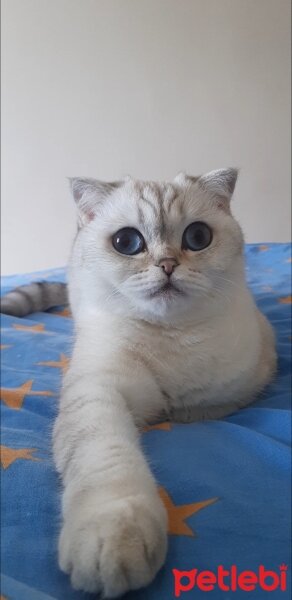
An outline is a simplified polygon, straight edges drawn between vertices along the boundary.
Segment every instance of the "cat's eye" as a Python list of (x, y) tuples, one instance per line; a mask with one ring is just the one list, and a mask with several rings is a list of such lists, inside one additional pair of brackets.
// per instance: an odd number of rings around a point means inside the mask
[(202, 250), (206, 248), (211, 244), (212, 238), (212, 231), (208, 225), (203, 222), (198, 221), (190, 224), (185, 230), (183, 234), (182, 243), (182, 248), (187, 250), (198, 251)]
[(116, 251), (122, 254), (127, 255), (135, 255), (141, 252), (145, 249), (145, 241), (142, 235), (139, 231), (134, 228), (127, 227), (118, 231), (113, 235), (112, 240), (112, 244)]

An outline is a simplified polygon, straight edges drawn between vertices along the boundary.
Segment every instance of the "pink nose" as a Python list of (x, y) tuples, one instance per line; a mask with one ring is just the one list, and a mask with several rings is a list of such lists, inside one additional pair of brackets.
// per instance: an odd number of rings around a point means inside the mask
[(173, 272), (178, 263), (177, 264), (177, 260), (173, 258), (164, 258), (160, 260), (159, 265), (164, 271), (169, 277)]

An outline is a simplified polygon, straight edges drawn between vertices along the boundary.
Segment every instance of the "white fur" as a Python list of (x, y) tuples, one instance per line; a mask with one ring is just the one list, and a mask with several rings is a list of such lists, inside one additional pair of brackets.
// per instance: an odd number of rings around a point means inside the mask
[[(69, 371), (65, 377), (59, 415), (55, 424), (54, 445), (56, 465), (64, 481), (63, 510), (64, 521), (59, 548), (61, 569), (71, 574), (72, 586), (89, 591), (100, 591), (107, 597), (115, 597), (131, 589), (136, 589), (149, 583), (163, 563), (166, 551), (166, 514), (157, 492), (155, 483), (139, 446), (137, 426), (167, 418), (184, 421), (223, 416), (249, 403), (270, 379), (275, 369), (275, 356), (273, 334), (270, 326), (257, 309), (245, 283), (242, 233), (230, 212), (229, 201), (237, 178), (234, 170), (214, 172), (198, 179), (180, 175), (173, 184), (156, 184), (137, 182), (130, 179), (101, 191), (102, 184), (89, 180), (76, 180), (76, 200), (81, 208), (84, 227), (80, 230), (74, 245), (70, 267), (70, 300), (76, 324), (76, 343)], [(131, 257), (120, 255), (112, 248), (111, 237), (119, 229), (128, 226), (135, 227), (144, 235), (148, 251)], [(213, 230), (213, 241), (209, 247), (199, 252), (183, 251), (181, 245), (183, 231), (192, 221), (205, 221)], [(164, 284), (166, 276), (157, 263), (165, 256), (174, 256), (179, 263), (171, 277), (183, 294), (150, 296)], [(164, 226), (152, 209), (150, 204), (164, 208)]]

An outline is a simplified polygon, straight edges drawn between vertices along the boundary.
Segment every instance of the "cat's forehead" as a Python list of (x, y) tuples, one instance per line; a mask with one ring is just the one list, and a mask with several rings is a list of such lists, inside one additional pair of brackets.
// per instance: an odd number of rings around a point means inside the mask
[(176, 186), (170, 183), (143, 182), (138, 188), (136, 192), (136, 197), (135, 199), (138, 204), (141, 211), (147, 214), (152, 213), (153, 217), (159, 220), (162, 216), (166, 217), (175, 201), (181, 206), (181, 202), (177, 201), (182, 200), (182, 190)]
[(172, 201), (175, 197), (179, 196), (182, 192), (181, 188), (173, 183), (162, 182), (130, 180), (124, 184), (124, 194), (130, 194), (137, 201), (143, 201), (155, 207), (159, 204), (164, 205)]
[(183, 193), (179, 187), (171, 183), (162, 183), (147, 181), (136, 181), (130, 180), (117, 193), (113, 208), (115, 214), (130, 225), (135, 226), (140, 230), (144, 232), (150, 237), (158, 237), (164, 240), (170, 228), (176, 225), (179, 220), (182, 210)]
[(128, 180), (123, 187), (117, 190), (114, 200), (113, 207), (113, 211), (119, 219), (130, 220), (129, 224), (136, 225), (150, 234), (165, 238), (167, 231), (171, 231), (178, 226), (208, 210), (208, 206), (202, 197), (200, 190), (194, 185), (189, 188), (183, 188), (176, 183), (144, 181)]

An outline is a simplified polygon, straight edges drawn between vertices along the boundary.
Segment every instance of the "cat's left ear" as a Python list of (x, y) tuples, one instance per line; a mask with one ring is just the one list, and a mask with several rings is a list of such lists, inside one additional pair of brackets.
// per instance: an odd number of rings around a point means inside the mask
[(216, 200), (218, 207), (229, 210), (229, 203), (233, 194), (238, 176), (238, 169), (233, 168), (214, 170), (198, 177), (191, 176), (181, 173), (175, 178), (175, 182), (184, 187), (185, 187), (195, 184), (206, 192), (207, 192), (211, 199)]
[(238, 176), (238, 169), (232, 168), (214, 170), (206, 174), (199, 177), (197, 181), (199, 186), (205, 190), (210, 193), (210, 195), (216, 196), (230, 200), (233, 194)]
[(119, 181), (115, 182), (106, 182), (89, 178), (69, 178), (70, 185), (72, 194), (78, 209), (78, 221), (80, 227), (86, 224), (95, 217), (101, 202), (107, 197), (111, 195), (115, 190), (121, 186), (123, 182)]

